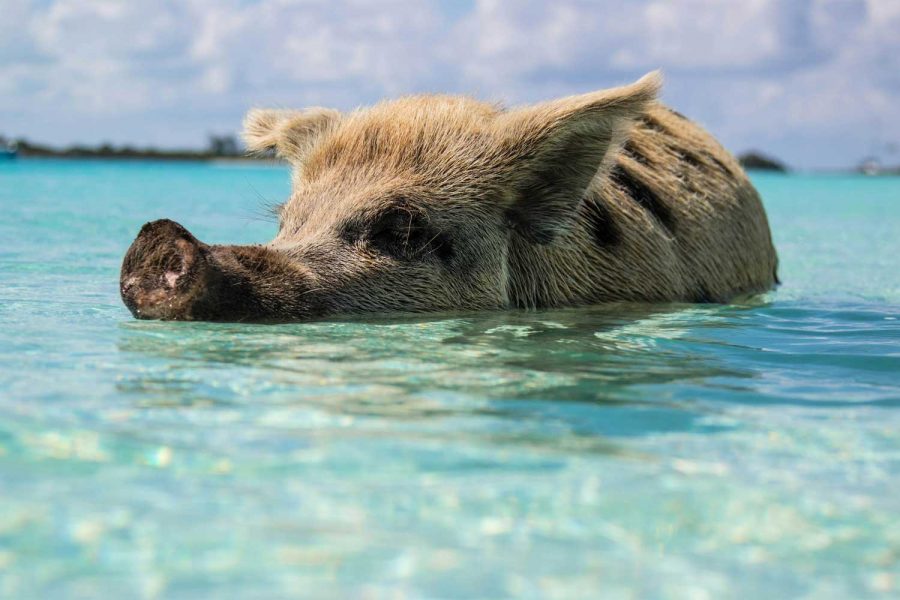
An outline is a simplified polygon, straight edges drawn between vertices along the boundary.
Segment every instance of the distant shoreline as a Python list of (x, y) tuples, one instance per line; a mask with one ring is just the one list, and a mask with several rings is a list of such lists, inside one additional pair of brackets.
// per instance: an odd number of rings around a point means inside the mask
[(117, 155), (79, 154), (25, 154), (19, 153), (15, 160), (95, 160), (116, 162), (139, 161), (195, 162), (249, 163), (254, 164), (287, 164), (283, 161), (275, 157), (267, 156), (225, 156), (178, 153), (169, 154), (165, 153)]
[(247, 154), (243, 151), (235, 137), (230, 135), (220, 136), (211, 135), (208, 147), (201, 149), (164, 149), (126, 145), (117, 146), (109, 143), (94, 146), (77, 144), (61, 148), (45, 144), (35, 143), (25, 139), (9, 140), (0, 137), (0, 158), (12, 159), (23, 158), (82, 159), (115, 160), (155, 160), (178, 161), (231, 161), (258, 162), (275, 159), (274, 153)]
[(172, 151), (154, 150), (134, 150), (128, 149), (108, 151), (103, 151), (92, 149), (52, 150), (37, 150), (19, 147), (16, 153), (16, 158), (27, 159), (87, 159), (110, 160), (157, 160), (207, 162), (211, 161), (246, 162), (264, 162), (278, 159), (271, 155), (229, 154), (220, 154), (203, 151), (179, 150)]
[[(19, 141), (11, 160), (51, 159), (70, 160), (100, 160), (117, 162), (140, 161), (192, 162), (264, 165), (277, 166), (287, 163), (270, 153), (260, 154), (245, 154), (235, 151), (231, 148), (225, 152), (217, 152), (206, 150), (173, 150), (141, 149), (124, 146), (118, 148), (106, 145), (99, 147), (77, 146), (61, 149)], [(863, 174), (877, 177), (882, 176), (900, 176), (900, 167), (879, 168), (876, 172), (865, 171), (859, 168), (834, 168), (794, 170), (775, 160), (755, 152), (749, 152), (736, 156), (743, 168), (750, 172), (780, 174)], [(1, 164), (9, 160), (0, 160)]]

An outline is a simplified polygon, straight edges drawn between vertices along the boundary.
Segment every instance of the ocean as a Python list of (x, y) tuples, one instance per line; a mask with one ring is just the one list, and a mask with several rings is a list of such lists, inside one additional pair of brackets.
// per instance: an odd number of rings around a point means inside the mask
[(343, 320), (281, 325), (136, 322), (118, 298), (118, 270), (125, 251), (144, 221), (174, 218), (207, 243), (267, 242), (277, 229), (263, 207), (287, 197), (288, 171), (276, 165), (32, 160), (0, 163), (0, 598), (129, 597), (579, 598), (896, 597), (900, 592), (900, 179), (841, 175), (752, 175), (766, 205), (781, 263), (779, 290), (742, 304), (624, 306)]

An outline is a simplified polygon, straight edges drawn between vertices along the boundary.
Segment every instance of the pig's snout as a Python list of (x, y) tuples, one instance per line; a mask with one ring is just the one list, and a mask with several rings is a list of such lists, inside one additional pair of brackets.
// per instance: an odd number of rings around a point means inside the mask
[(185, 320), (194, 318), (191, 310), (198, 297), (203, 294), (207, 275), (207, 246), (199, 241), (181, 225), (168, 219), (164, 219), (145, 224), (124, 257), (120, 278), (120, 290), (123, 301), (136, 318), (147, 319)]

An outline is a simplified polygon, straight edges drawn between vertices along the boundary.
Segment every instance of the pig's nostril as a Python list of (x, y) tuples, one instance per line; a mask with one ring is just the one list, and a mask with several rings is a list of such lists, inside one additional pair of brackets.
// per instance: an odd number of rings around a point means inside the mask
[(164, 274), (164, 279), (168, 287), (173, 288), (175, 287), (179, 277), (182, 275), (182, 272), (168, 271)]
[(196, 259), (196, 248), (187, 240), (179, 239), (174, 242), (173, 254), (171, 256), (169, 268), (164, 271), (161, 276), (161, 282), (164, 286), (174, 289), (182, 277), (188, 274)]

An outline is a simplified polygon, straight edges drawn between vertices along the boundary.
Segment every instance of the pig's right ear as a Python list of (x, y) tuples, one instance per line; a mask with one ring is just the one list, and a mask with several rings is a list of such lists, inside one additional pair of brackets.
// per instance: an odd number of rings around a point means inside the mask
[(341, 113), (332, 109), (316, 107), (303, 110), (253, 109), (245, 116), (243, 138), (249, 151), (256, 152), (274, 150), (276, 155), (294, 163), (300, 163), (313, 147), (322, 134), (339, 122)]
[(571, 97), (507, 112), (498, 117), (496, 124), (502, 134), (499, 155), (508, 161), (504, 168), (509, 180), (511, 199), (507, 214), (511, 226), (528, 240), (540, 244), (549, 243), (570, 228), (577, 218), (579, 205), (593, 179), (612, 165), (619, 146), (624, 142), (632, 123), (654, 100), (661, 84), (659, 72), (653, 72), (630, 85)]

